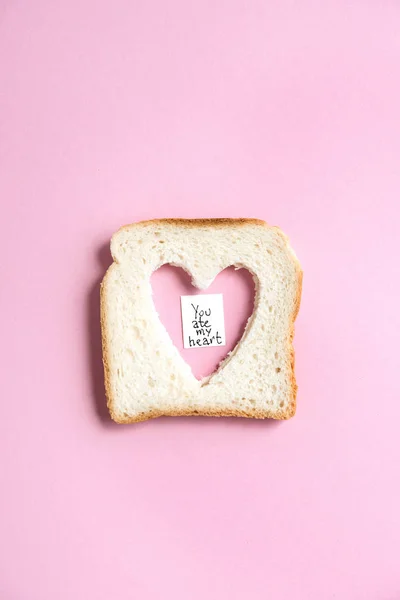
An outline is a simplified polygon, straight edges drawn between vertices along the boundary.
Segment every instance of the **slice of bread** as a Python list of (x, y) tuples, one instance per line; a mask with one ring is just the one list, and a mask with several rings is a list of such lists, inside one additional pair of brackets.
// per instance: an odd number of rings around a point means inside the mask
[[(101, 320), (106, 393), (111, 416), (117, 423), (130, 423), (164, 415), (240, 416), (245, 417), (287, 419), (295, 414), (297, 388), (294, 375), (294, 354), (292, 344), (294, 322), (299, 308), (302, 282), (301, 267), (285, 236), (280, 229), (255, 219), (204, 219), (200, 220), (164, 219), (137, 223), (123, 227), (112, 236), (111, 251), (114, 261), (104, 277), (101, 288)], [(227, 356), (212, 375), (199, 381), (181, 356), (158, 317), (152, 298), (150, 276), (157, 268), (168, 263), (182, 268), (190, 274), (193, 285), (200, 289), (206, 289), (222, 270), (232, 265), (246, 268), (252, 273), (256, 288), (255, 307), (239, 343)]]

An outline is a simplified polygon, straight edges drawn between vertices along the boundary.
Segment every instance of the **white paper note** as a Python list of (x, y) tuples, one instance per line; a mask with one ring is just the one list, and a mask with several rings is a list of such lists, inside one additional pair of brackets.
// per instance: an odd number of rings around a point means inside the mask
[(215, 346), (222, 346), (226, 345), (224, 320), (223, 299), (223, 294), (203, 294), (205, 295), (181, 296), (181, 307), (184, 348), (193, 348)]

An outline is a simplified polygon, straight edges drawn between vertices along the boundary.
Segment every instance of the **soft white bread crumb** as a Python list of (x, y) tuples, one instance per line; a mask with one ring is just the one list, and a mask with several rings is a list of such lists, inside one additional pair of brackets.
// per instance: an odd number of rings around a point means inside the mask
[[(114, 261), (104, 277), (101, 289), (101, 318), (106, 391), (110, 414), (117, 423), (129, 423), (163, 415), (183, 415), (238, 416), (264, 418), (287, 419), (295, 413), (297, 388), (294, 375), (293, 326), (300, 304), (302, 273), (299, 263), (281, 230), (256, 219), (216, 219), (196, 220), (168, 219), (136, 223), (122, 228), (112, 237), (111, 250)], [(181, 356), (158, 317), (153, 301), (150, 279), (152, 273), (165, 263), (181, 267), (191, 275), (193, 285), (201, 289), (207, 288), (222, 270), (232, 265), (247, 268), (253, 275), (256, 291), (254, 311), (247, 324), (241, 340), (212, 375), (199, 382)]]

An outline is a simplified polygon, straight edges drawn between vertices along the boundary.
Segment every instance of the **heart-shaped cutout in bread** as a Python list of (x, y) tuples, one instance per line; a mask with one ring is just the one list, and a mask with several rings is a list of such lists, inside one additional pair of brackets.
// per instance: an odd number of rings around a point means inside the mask
[[(217, 368), (220, 363), (235, 347), (239, 342), (243, 334), (247, 322), (253, 313), (255, 288), (253, 278), (247, 269), (237, 269), (230, 267), (224, 270), (217, 276), (209, 287), (201, 291), (194, 287), (189, 276), (183, 269), (169, 265), (164, 265), (155, 271), (151, 278), (154, 305), (161, 322), (167, 331), (173, 343), (186, 363), (190, 366), (194, 376), (199, 380), (212, 374)], [(225, 346), (216, 346), (188, 348), (184, 348), (183, 344), (180, 296), (193, 296), (194, 304), (197, 296), (207, 294), (219, 294), (220, 292), (223, 296), (226, 342)]]

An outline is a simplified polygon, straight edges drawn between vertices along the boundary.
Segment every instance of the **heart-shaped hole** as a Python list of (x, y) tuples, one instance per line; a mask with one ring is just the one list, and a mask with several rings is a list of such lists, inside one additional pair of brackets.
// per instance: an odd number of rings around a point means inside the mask
[[(151, 279), (154, 304), (160, 319), (170, 336), (173, 343), (179, 351), (184, 360), (189, 364), (195, 377), (200, 379), (209, 375), (216, 370), (219, 364), (231, 350), (235, 347), (242, 337), (246, 324), (254, 309), (255, 288), (253, 278), (247, 269), (230, 267), (222, 271), (206, 290), (199, 290), (192, 286), (190, 277), (183, 269), (169, 265), (164, 265), (154, 272)], [(223, 298), (226, 340), (226, 346), (212, 346), (205, 348), (197, 348), (185, 349), (183, 345), (180, 297), (182, 295), (217, 294), (222, 292)]]

